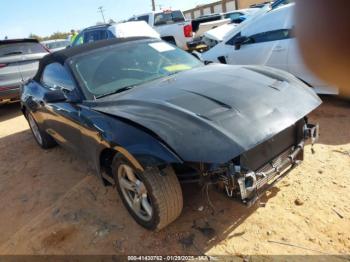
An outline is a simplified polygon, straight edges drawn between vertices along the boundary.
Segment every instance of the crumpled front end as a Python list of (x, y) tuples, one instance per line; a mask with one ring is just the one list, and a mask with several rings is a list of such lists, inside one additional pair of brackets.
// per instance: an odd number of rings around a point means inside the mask
[[(305, 117), (320, 105), (321, 101), (312, 90), (293, 76), (285, 72), (267, 67), (211, 65), (183, 72), (158, 81), (146, 84), (124, 93), (102, 99), (92, 104), (94, 110), (120, 118), (141, 127), (164, 145), (182, 161), (181, 163), (166, 163), (173, 166), (181, 182), (194, 182), (200, 179), (221, 185), (229, 196), (238, 196), (245, 202), (250, 202), (265, 186), (302, 160), (304, 143), (311, 133), (317, 133), (317, 128), (308, 125)], [(140, 141), (140, 145), (144, 148), (144, 142)]]
[(218, 184), (221, 189), (226, 193), (228, 197), (240, 199), (244, 203), (250, 206), (259, 198), (261, 194), (267, 190), (289, 173), (289, 171), (298, 165), (304, 159), (304, 145), (309, 139), (313, 145), (318, 139), (319, 133), (319, 129), (318, 125), (308, 123), (306, 117), (292, 126), (284, 130), (268, 140), (258, 145), (254, 148), (245, 152), (231, 161), (221, 166), (209, 167), (204, 176), (210, 179), (211, 183)]

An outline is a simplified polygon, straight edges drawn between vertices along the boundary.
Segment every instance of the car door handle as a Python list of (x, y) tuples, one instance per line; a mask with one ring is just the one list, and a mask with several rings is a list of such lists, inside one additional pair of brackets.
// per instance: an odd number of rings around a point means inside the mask
[(273, 50), (274, 51), (278, 52), (283, 51), (286, 49), (282, 46), (278, 45), (274, 47)]

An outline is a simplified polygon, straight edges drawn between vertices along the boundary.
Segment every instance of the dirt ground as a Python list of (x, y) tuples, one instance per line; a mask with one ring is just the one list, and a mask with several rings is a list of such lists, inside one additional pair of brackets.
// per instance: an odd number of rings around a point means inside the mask
[(323, 97), (324, 104), (312, 114), (311, 120), (320, 123), (321, 133), (319, 144), (314, 146), (315, 151), (312, 155), (310, 145), (306, 146), (305, 161), (263, 196), (260, 202), (249, 209), (210, 188), (209, 197), (215, 208), (215, 213), (211, 210), (206, 197), (198, 187), (184, 186), (184, 209), (180, 218), (161, 232), (150, 232), (137, 225), (128, 214), (115, 190), (103, 187), (92, 171), (87, 169), (83, 161), (59, 147), (46, 151), (40, 149), (36, 144), (29, 130), (28, 125), (20, 112), (18, 103), (0, 106), (0, 254), (119, 254), (196, 255), (287, 254), (350, 254), (350, 103), (329, 97)]

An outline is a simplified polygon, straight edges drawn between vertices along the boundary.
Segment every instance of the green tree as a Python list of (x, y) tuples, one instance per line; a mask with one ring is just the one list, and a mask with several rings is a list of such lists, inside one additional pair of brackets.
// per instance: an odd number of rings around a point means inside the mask
[(29, 36), (29, 38), (36, 39), (39, 41), (42, 41), (42, 38), (39, 36), (35, 34), (31, 33)]
[(70, 34), (69, 32), (56, 32), (50, 35), (51, 36), (46, 36), (42, 37), (33, 33), (32, 32), (29, 36), (29, 38), (37, 39), (39, 41), (51, 40), (58, 39), (67, 39)]

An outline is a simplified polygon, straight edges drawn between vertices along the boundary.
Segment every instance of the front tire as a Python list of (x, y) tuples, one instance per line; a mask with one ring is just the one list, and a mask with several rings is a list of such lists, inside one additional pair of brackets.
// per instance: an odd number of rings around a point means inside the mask
[(41, 130), (39, 126), (35, 120), (32, 114), (30, 112), (28, 113), (27, 114), (27, 118), (30, 128), (35, 139), (39, 146), (43, 148), (44, 149), (48, 149), (53, 147), (57, 145), (57, 144), (53, 138), (48, 134), (45, 131)]
[(178, 218), (181, 213), (183, 206), (183, 199), (181, 187), (176, 175), (171, 167), (166, 168), (161, 171), (155, 167), (146, 169), (144, 172), (137, 171), (128, 161), (117, 154), (113, 162), (113, 174), (117, 190), (122, 200), (128, 211), (138, 224), (149, 230), (160, 230), (168, 225)]

